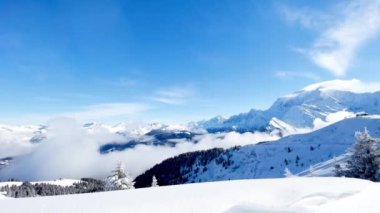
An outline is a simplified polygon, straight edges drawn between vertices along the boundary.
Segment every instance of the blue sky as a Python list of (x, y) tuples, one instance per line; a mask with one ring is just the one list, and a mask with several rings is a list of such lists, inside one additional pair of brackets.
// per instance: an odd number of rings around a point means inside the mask
[(275, 0), (191, 0), (187, 1), (167, 0), (82, 1), (78, 0), (34, 1), (0, 1), (0, 97), (2, 101), (0, 108), (1, 123), (41, 123), (55, 116), (72, 116), (81, 121), (95, 120), (111, 123), (122, 122), (159, 121), (168, 123), (189, 121), (212, 117), (219, 114), (227, 116), (246, 111), (252, 108), (265, 109), (278, 97), (302, 88), (309, 84), (325, 80), (358, 78), (364, 81), (380, 81), (379, 69), (380, 31), (380, 0), (337, 1)]

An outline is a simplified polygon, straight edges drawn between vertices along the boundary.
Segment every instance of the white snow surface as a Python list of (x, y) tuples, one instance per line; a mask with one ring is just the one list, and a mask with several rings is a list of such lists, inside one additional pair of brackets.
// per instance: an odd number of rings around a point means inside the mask
[(178, 212), (184, 213), (197, 212), (217, 213), (221, 212), (232, 213), (258, 212), (263, 213), (286, 212), (367, 212), (380, 212), (380, 207), (377, 202), (377, 198), (380, 191), (380, 185), (369, 181), (345, 178), (284, 178), (280, 179), (265, 179), (230, 181), (203, 183), (129, 190), (97, 193), (48, 197), (13, 199), (0, 199), (1, 212), (26, 212), (30, 213), (37, 212), (89, 212), (96, 213), (105, 212), (109, 213), (126, 212), (153, 212), (157, 213)]

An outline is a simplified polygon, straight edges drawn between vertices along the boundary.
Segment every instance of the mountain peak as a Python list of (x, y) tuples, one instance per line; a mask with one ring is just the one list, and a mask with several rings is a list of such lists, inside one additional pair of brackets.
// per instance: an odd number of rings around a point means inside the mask
[(354, 93), (358, 94), (365, 93), (372, 93), (380, 91), (380, 84), (375, 82), (364, 82), (358, 79), (345, 80), (337, 79), (335, 80), (325, 81), (316, 83), (309, 85), (298, 91), (284, 96), (281, 98), (286, 99), (298, 97), (306, 93), (323, 93), (333, 91), (337, 91)]
[(380, 92), (380, 83), (370, 82), (363, 82), (357, 79), (350, 80), (334, 80), (322, 82), (310, 85), (298, 91), (286, 96), (277, 99), (271, 107), (265, 111), (251, 109), (248, 113), (242, 113), (232, 116), (226, 120), (221, 120), (214, 118), (208, 121), (202, 122), (201, 126), (207, 130), (212, 132), (216, 131), (233, 130), (244, 132), (245, 131), (264, 131), (273, 126), (273, 122), (276, 126), (279, 122), (274, 122), (273, 118), (276, 118), (288, 125), (298, 129), (312, 129), (316, 127), (315, 124), (321, 121), (329, 123), (331, 120), (336, 121), (336, 119), (331, 119), (337, 116), (343, 119), (344, 117), (338, 115), (347, 113), (354, 114), (361, 112), (372, 114), (379, 114)]

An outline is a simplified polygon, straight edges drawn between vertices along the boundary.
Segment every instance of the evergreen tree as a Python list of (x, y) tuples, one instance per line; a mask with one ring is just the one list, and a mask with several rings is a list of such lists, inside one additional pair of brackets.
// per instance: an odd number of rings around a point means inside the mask
[(124, 165), (122, 163), (118, 163), (117, 167), (116, 169), (112, 171), (112, 175), (108, 177), (108, 181), (107, 181), (109, 186), (108, 188), (112, 190), (115, 189), (117, 190), (134, 189), (134, 183), (132, 179), (129, 175), (127, 171), (124, 169)]
[(158, 183), (157, 179), (154, 175), (152, 178), (152, 182), (151, 187), (158, 187), (159, 186)]
[(349, 150), (349, 158), (345, 164), (337, 164), (335, 167), (335, 172), (337, 176), (341, 176), (365, 179), (373, 181), (379, 181), (380, 179), (379, 173), (380, 165), (380, 151), (378, 147), (377, 148), (378, 139), (371, 137), (366, 128), (363, 132), (359, 132), (355, 133), (356, 141), (354, 144)]

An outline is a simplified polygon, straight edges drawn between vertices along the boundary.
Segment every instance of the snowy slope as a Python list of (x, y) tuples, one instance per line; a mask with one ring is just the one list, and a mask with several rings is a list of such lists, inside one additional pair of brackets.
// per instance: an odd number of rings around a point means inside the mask
[(13, 199), (0, 199), (0, 207), (2, 212), (77, 212), (108, 212), (112, 213), (123, 212), (166, 212), (200, 212), (215, 213), (226, 212), (230, 213), (257, 212), (263, 213), (270, 212), (380, 212), (380, 207), (377, 203), (377, 196), (380, 192), (379, 184), (363, 180), (343, 178), (288, 178), (286, 179), (246, 180), (183, 185), (166, 187), (161, 187), (100, 193), (33, 198)]
[[(380, 137), (380, 119), (377, 115), (372, 117), (362, 117), (347, 119), (316, 131), (310, 133), (287, 136), (277, 141), (262, 143), (240, 147), (236, 147), (223, 151), (213, 150), (191, 154), (181, 155), (176, 158), (166, 160), (149, 170), (144, 174), (136, 178), (136, 185), (141, 187), (147, 185), (146, 180), (150, 180), (153, 174), (157, 177), (161, 185), (197, 182), (203, 182), (219, 180), (261, 178), (271, 178), (284, 177), (284, 171), (286, 167), (294, 174), (308, 170), (310, 166), (330, 160), (328, 166), (331, 176), (331, 167), (339, 158), (334, 159), (334, 157), (338, 157), (344, 153), (354, 142), (354, 132), (367, 128), (372, 136), (376, 137)], [(167, 174), (179, 174), (176, 176), (170, 176)], [(309, 175), (305, 171), (303, 175)], [(318, 168), (323, 166), (318, 164)]]
[[(254, 178), (283, 177), (283, 172), (286, 166), (294, 173), (298, 173), (308, 168), (312, 165), (332, 159), (341, 155), (354, 143), (354, 133), (367, 127), (371, 134), (376, 137), (380, 137), (380, 119), (367, 117), (369, 118), (354, 118), (345, 120), (311, 133), (305, 134), (293, 135), (283, 138), (278, 141), (255, 145), (250, 145), (243, 147), (239, 150), (231, 153), (232, 155), (230, 158), (233, 163), (227, 169), (219, 167), (214, 161), (209, 164), (211, 171), (204, 173), (196, 174), (191, 174), (193, 181), (205, 180), (211, 178), (221, 179)], [(297, 164), (297, 155), (299, 159)]]
[(199, 122), (199, 126), (206, 128), (209, 132), (222, 131), (230, 131), (235, 130), (240, 132), (251, 131), (265, 131), (271, 128), (271, 123), (273, 123), (273, 119), (291, 126), (293, 133), (297, 133), (297, 129), (307, 129), (320, 128), (315, 122), (328, 122), (326, 125), (342, 120), (348, 117), (353, 117), (356, 113), (365, 112), (371, 114), (380, 114), (380, 92), (366, 91), (362, 89), (355, 89), (358, 80), (345, 81), (339, 80), (323, 82), (314, 85), (310, 85), (299, 91), (279, 98), (268, 110), (252, 110), (246, 113), (235, 115), (227, 119), (220, 119), (214, 118), (208, 121)]

